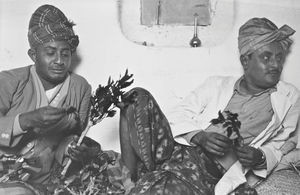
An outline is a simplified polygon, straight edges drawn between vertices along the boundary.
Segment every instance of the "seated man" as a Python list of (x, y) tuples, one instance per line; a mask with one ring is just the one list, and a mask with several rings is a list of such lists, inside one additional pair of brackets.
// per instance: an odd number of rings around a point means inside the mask
[[(271, 21), (265, 18), (252, 18), (240, 27), (238, 39), (241, 63), (245, 74), (239, 78), (225, 77), (211, 77), (181, 102), (168, 117), (169, 123), (150, 93), (142, 89), (132, 89), (138, 93), (136, 102), (122, 109), (120, 127), (121, 149), (122, 161), (129, 170), (132, 180), (136, 182), (130, 194), (228, 194), (234, 190), (242, 194), (257, 193), (252, 187), (259, 180), (266, 178), (278, 164), (284, 156), (294, 149), (300, 147), (297, 135), (299, 131), (300, 93), (293, 85), (279, 80), (286, 57), (292, 42), (289, 38), (295, 31), (286, 25), (278, 29)], [(233, 145), (230, 139), (235, 137), (227, 137), (226, 128), (221, 125), (211, 124), (211, 120), (218, 117), (218, 111), (236, 113), (241, 124), (239, 132), (243, 139), (240, 145)]]
[(73, 25), (59, 9), (50, 5), (43, 5), (34, 12), (30, 20), (28, 36), (30, 47), (28, 54), (35, 64), (11, 70), (0, 72), (0, 153), (1, 157), (0, 168), (0, 175), (4, 176), (19, 169), (26, 161), (29, 173), (22, 172), (16, 180), (27, 181), (26, 183), (22, 182), (12, 183), (6, 180), (10, 178), (1, 177), (0, 190), (1, 194), (23, 194), (32, 193), (35, 189), (31, 186), (42, 186), (39, 184), (46, 184), (49, 180), (52, 168), (56, 162), (61, 163), (64, 159), (65, 155), (69, 150), (70, 156), (78, 160), (85, 160), (87, 154), (85, 145), (67, 150), (67, 147), (73, 139), (74, 135), (80, 134), (85, 128), (88, 118), (88, 112), (90, 103), (91, 87), (85, 79), (78, 75), (70, 71), (72, 54), (74, 54), (79, 42), (78, 36), (74, 34)]

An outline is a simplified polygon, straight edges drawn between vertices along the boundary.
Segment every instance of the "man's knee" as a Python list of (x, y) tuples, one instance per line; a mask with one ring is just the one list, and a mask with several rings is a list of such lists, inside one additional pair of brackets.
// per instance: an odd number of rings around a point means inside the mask
[(128, 95), (135, 93), (135, 96), (139, 98), (146, 96), (150, 96), (148, 95), (152, 96), (150, 92), (147, 90), (143, 88), (139, 87), (136, 87), (132, 89), (125, 94), (129, 94)]
[(140, 87), (136, 87), (127, 92), (124, 96), (123, 101), (124, 102), (126, 106), (124, 106), (125, 110), (129, 110), (133, 111), (137, 109), (137, 108), (148, 107), (146, 106), (150, 103), (148, 102), (153, 102), (151, 103), (152, 105), (155, 101), (156, 102), (150, 92), (145, 89)]
[(0, 194), (7, 194), (7, 195), (11, 194), (18, 195), (36, 195), (36, 193), (34, 191), (24, 184), (19, 182), (13, 182), (9, 183), (0, 183)]

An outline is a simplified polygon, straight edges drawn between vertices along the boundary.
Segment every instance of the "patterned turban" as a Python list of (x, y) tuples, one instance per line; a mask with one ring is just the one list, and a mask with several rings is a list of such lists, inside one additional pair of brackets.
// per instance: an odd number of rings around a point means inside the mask
[(35, 48), (39, 45), (49, 42), (58, 41), (67, 41), (69, 44), (72, 52), (74, 52), (79, 43), (79, 39), (77, 35), (74, 34), (73, 28), (74, 24), (68, 20), (61, 10), (51, 5), (42, 5), (34, 12), (30, 20), (29, 25), (28, 39), (30, 44), (31, 48)]
[(283, 25), (279, 30), (278, 28), (274, 23), (269, 20), (265, 18), (253, 18), (249, 20), (244, 24), (240, 27), (239, 31), (238, 44), (239, 50), (241, 55), (248, 55), (255, 51), (255, 50), (272, 42), (275, 41), (279, 42), (284, 50), (288, 50), (293, 41), (288, 38), (296, 32), (293, 29), (287, 25)]

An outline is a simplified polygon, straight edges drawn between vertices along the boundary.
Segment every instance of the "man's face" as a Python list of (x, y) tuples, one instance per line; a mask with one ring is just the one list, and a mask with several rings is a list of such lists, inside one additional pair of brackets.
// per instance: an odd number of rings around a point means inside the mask
[(41, 80), (44, 85), (50, 85), (50, 88), (58, 84), (63, 82), (67, 76), (69, 69), (71, 65), (71, 52), (70, 47), (68, 43), (64, 41), (55, 41), (53, 42), (49, 42), (39, 46), (36, 50), (35, 53), (35, 61), (36, 69), (37, 73)]
[(246, 65), (243, 63), (244, 68), (244, 72), (245, 78), (247, 85), (253, 89), (260, 91), (267, 89), (276, 85), (280, 78), (284, 63), (286, 54), (278, 42), (273, 42), (260, 48), (256, 50), (248, 57), (246, 61)]

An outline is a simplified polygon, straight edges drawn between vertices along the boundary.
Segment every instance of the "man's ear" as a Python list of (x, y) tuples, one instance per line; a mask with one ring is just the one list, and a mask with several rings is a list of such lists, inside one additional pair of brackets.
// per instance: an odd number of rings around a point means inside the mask
[(248, 68), (249, 56), (245, 55), (241, 55), (240, 57), (240, 61), (242, 65), (244, 70), (246, 70)]
[(33, 62), (36, 62), (36, 50), (31, 48), (30, 48), (27, 53), (28, 53), (29, 57), (31, 58)]

